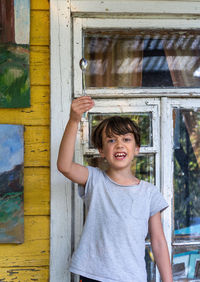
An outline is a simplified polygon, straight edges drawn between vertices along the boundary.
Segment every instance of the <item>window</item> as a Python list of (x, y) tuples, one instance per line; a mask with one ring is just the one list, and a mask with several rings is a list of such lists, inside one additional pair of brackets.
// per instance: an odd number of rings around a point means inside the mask
[(86, 87), (90, 88), (97, 87), (124, 87), (128, 88), (147, 87), (172, 88), (181, 87), (200, 87), (200, 35), (196, 31), (172, 30), (149, 30), (86, 30), (84, 33), (84, 56), (88, 63), (88, 67), (86, 73)]

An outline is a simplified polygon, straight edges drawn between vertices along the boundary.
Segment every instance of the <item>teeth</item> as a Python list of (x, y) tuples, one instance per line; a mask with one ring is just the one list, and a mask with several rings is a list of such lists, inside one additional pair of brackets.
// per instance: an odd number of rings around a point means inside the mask
[(124, 153), (116, 153), (115, 156), (118, 157), (125, 157), (127, 155)]

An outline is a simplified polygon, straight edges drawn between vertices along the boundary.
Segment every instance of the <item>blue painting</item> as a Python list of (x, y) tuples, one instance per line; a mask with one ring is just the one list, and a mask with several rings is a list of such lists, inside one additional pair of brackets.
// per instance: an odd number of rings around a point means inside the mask
[(0, 127), (0, 243), (22, 243), (24, 240), (24, 202), (23, 197), (24, 161), (24, 126), (20, 125), (1, 124)]

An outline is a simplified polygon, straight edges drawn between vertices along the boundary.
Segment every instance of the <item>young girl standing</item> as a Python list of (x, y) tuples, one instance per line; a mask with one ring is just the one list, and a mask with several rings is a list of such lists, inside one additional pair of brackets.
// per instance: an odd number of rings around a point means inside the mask
[(84, 96), (73, 100), (71, 107), (70, 117), (61, 142), (57, 163), (59, 171), (72, 181), (79, 184), (79, 194), (83, 198), (88, 211), (79, 245), (72, 258), (70, 271), (81, 276), (83, 282), (90, 281), (113, 282), (111, 281), (126, 282), (143, 282), (147, 281), (145, 261), (145, 239), (149, 231), (154, 257), (157, 265), (163, 282), (172, 282), (172, 274), (168, 250), (162, 226), (160, 213), (168, 206), (166, 202), (158, 190), (155, 186), (145, 181), (137, 179), (131, 172), (131, 164), (134, 157), (139, 153), (140, 143), (140, 136), (138, 127), (129, 119), (116, 116), (105, 120), (99, 124), (93, 135), (93, 142), (102, 157), (106, 159), (109, 165), (108, 170), (104, 172), (97, 168), (91, 167), (85, 167), (73, 161), (76, 137), (79, 123), (83, 113), (95, 106), (93, 101), (89, 96)]

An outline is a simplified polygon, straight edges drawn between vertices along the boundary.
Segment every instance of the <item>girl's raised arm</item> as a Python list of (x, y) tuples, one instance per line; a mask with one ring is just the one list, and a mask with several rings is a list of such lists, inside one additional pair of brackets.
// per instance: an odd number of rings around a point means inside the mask
[(71, 106), (70, 117), (64, 132), (60, 146), (59, 151), (57, 163), (58, 170), (69, 179), (74, 182), (83, 185), (86, 183), (88, 176), (88, 169), (81, 165), (74, 162), (73, 159), (75, 147), (75, 144), (78, 128), (79, 123), (81, 119), (83, 113), (91, 109), (94, 105), (93, 100), (88, 96), (84, 96), (73, 100)]

